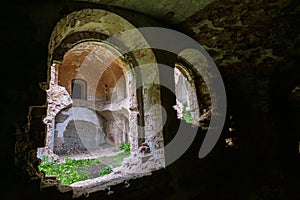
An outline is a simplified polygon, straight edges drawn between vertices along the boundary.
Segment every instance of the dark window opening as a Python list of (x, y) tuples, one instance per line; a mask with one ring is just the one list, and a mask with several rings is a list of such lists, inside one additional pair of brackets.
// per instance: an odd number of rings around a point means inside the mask
[(87, 92), (86, 94), (87, 85), (86, 81), (85, 81), (81, 79), (73, 79), (72, 82), (72, 95), (71, 93), (72, 99), (85, 99), (86, 101), (87, 97)]

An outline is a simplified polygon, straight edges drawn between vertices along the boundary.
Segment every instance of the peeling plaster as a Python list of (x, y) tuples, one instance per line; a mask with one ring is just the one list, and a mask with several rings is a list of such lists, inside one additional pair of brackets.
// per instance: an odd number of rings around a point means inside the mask
[(67, 127), (70, 121), (74, 120), (81, 120), (90, 122), (96, 125), (96, 127), (100, 127), (100, 125), (97, 116), (95, 112), (89, 109), (81, 107), (72, 107), (68, 109), (61, 111), (61, 115), (62, 114), (69, 116), (63, 123), (57, 123), (56, 125), (57, 137), (63, 137), (63, 134)]

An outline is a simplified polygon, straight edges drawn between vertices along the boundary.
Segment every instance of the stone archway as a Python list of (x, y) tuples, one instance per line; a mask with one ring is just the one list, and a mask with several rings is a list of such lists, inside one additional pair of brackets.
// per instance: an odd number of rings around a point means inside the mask
[[(69, 107), (77, 109), (91, 109), (95, 114), (105, 118), (106, 127), (100, 130), (105, 131), (105, 137), (115, 142), (130, 141), (130, 157), (123, 166), (124, 173), (141, 172), (140, 176), (145, 173), (149, 175), (150, 171), (164, 167), (163, 132), (152, 125), (154, 124), (161, 128), (162, 119), (160, 107), (155, 107), (160, 101), (160, 87), (152, 87), (150, 83), (158, 82), (159, 78), (155, 56), (150, 47), (146, 48), (147, 42), (135, 27), (122, 17), (107, 11), (96, 9), (84, 9), (70, 14), (59, 21), (54, 29), (49, 42), (48, 71), (49, 88), (47, 94), (48, 111), (43, 123), (47, 124), (46, 146), (38, 149), (38, 156), (41, 157), (46, 155), (54, 158), (58, 157), (53, 151), (55, 147), (54, 140), (57, 124), (55, 120), (59, 113)], [(75, 142), (79, 148), (86, 147), (85, 143), (91, 142), (93, 138), (97, 138), (95, 134), (90, 134), (88, 139), (78, 142), (80, 137), (75, 137), (72, 130), (81, 131), (83, 126), (85, 130), (96, 129), (100, 127), (88, 120), (82, 120), (75, 116), (65, 127), (66, 131), (62, 135), (64, 147), (70, 149)], [(72, 98), (72, 80), (86, 80), (86, 99)], [(65, 60), (69, 52), (73, 51), (70, 57), (75, 56), (79, 49), (85, 46), (87, 50), (83, 60), (69, 59), (70, 63)], [(150, 150), (147, 154), (139, 150), (139, 140), (141, 136), (148, 139), (143, 140)], [(131, 30), (135, 34), (124, 37), (120, 36), (113, 40), (109, 38), (126, 30)], [(109, 134), (109, 129), (122, 130), (120, 133)], [(74, 139), (66, 142), (66, 136)], [(144, 100), (148, 96), (152, 96), (151, 100)], [(96, 144), (87, 145), (94, 148)], [(100, 62), (104, 66), (98, 67)], [(75, 124), (80, 125), (78, 129)], [(114, 129), (117, 125), (119, 129)], [(120, 183), (124, 180), (120, 178)], [(147, 79), (144, 83), (145, 76)], [(146, 161), (143, 156), (147, 157)]]

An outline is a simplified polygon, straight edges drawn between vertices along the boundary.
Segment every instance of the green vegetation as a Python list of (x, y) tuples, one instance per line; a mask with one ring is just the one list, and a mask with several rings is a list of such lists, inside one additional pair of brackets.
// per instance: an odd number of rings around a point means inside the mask
[(54, 162), (52, 158), (49, 162), (49, 160), (47, 156), (46, 156), (42, 158), (42, 161), (38, 168), (39, 168), (40, 171), (44, 171), (46, 175), (52, 175), (60, 179), (62, 184), (69, 185), (75, 182), (85, 180), (89, 178), (92, 178), (87, 170), (82, 170), (78, 171), (77, 169), (80, 167), (86, 167), (99, 164), (101, 162), (97, 159), (83, 159), (79, 160), (71, 159), (71, 158), (67, 156), (65, 160), (65, 162), (59, 164)]
[(112, 166), (108, 166), (106, 167), (102, 170), (99, 172), (99, 176), (103, 176), (112, 172), (113, 167)]
[(51, 158), (44, 156), (41, 163), (38, 167), (40, 171), (44, 171), (46, 176), (54, 176), (62, 181), (60, 182), (65, 185), (69, 185), (75, 182), (86, 180), (92, 178), (94, 178), (86, 168), (92, 166), (101, 164), (108, 165), (103, 169), (99, 172), (99, 176), (103, 176), (112, 172), (113, 168), (121, 166), (122, 160), (130, 155), (130, 145), (126, 143), (122, 143), (118, 148), (124, 151), (116, 155), (90, 159), (81, 159), (77, 160), (75, 159), (71, 159), (68, 155), (65, 160), (65, 161), (61, 163), (57, 163)]
[(183, 106), (183, 110), (182, 115), (184, 120), (188, 123), (192, 123), (193, 121), (193, 119), (191, 115), (191, 111), (189, 110), (187, 110), (188, 105), (187, 104), (186, 102)]
[(120, 149), (125, 151), (126, 152), (130, 152), (130, 144), (125, 142), (121, 142), (120, 146), (119, 147)]
[(130, 152), (130, 144), (125, 142), (121, 142), (121, 143), (118, 147), (114, 148), (114, 151), (124, 150), (122, 151), (126, 152)]

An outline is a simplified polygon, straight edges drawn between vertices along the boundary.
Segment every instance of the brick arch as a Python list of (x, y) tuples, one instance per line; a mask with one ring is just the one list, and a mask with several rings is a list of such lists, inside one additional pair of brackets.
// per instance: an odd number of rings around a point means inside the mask
[[(125, 56), (116, 49), (110, 45), (102, 42), (89, 41), (85, 41), (77, 44), (71, 49), (66, 52), (62, 61), (58, 67), (58, 73), (62, 74), (69, 73), (64, 76), (58, 77), (58, 85), (65, 87), (70, 94), (71, 89), (70, 78), (75, 79), (82, 79), (90, 83), (87, 91), (88, 95), (94, 94), (96, 95), (102, 92), (96, 87), (101, 81), (104, 85), (103, 80), (110, 80), (110, 87), (114, 87), (116, 83), (117, 79), (124, 78), (127, 86), (134, 87), (135, 85), (135, 77), (139, 75), (132, 69), (134, 65), (133, 59), (129, 59), (129, 54)], [(91, 68), (87, 67), (89, 66), (94, 66)], [(135, 93), (130, 94), (135, 96)], [(72, 71), (70, 73), (70, 67)], [(126, 92), (129, 90), (126, 88)]]
[(198, 100), (199, 110), (200, 114), (203, 114), (203, 110), (210, 110), (211, 108), (211, 102), (210, 95), (208, 87), (201, 74), (189, 61), (179, 56), (178, 57), (175, 64), (179, 65), (178, 68), (185, 77), (190, 81), (192, 85), (195, 89)]
[[(201, 89), (201, 76), (198, 76), (195, 72), (193, 68), (188, 62), (184, 62), (183, 60), (178, 59), (175, 63), (174, 70), (174, 76), (177, 77), (177, 82), (175, 77), (175, 81), (176, 106), (173, 107), (177, 110), (178, 118), (183, 119), (184, 119), (185, 106), (186, 106), (190, 107), (188, 111), (193, 119), (191, 123), (196, 126), (200, 126), (200, 114), (202, 110), (200, 109)], [(188, 94), (182, 94), (178, 91), (183, 91), (187, 93)], [(187, 80), (185, 81), (183, 80), (181, 76), (182, 76)], [(185, 89), (179, 87), (188, 87), (189, 89), (185, 88)], [(186, 83), (183, 83), (187, 81), (189, 85), (186, 85)], [(180, 72), (180, 74), (177, 73)]]
[[(128, 52), (131, 49), (137, 49), (140, 47), (150, 47), (140, 32), (129, 22), (127, 20), (116, 14), (105, 10), (97, 9), (82, 9), (84, 10), (75, 11), (66, 16), (59, 21), (54, 28), (49, 41), (48, 50), (48, 67), (51, 66), (53, 61), (61, 61), (65, 52), (73, 46), (82, 41), (106, 41), (113, 46), (119, 48), (119, 50)], [(138, 65), (145, 64), (145, 60), (152, 63), (157, 63), (154, 54), (151, 49), (147, 50), (143, 50), (143, 55), (138, 50), (132, 51), (132, 56), (136, 61)], [(131, 30), (131, 37), (121, 38), (123, 37), (115, 37), (111, 40), (106, 40), (109, 38), (127, 30)]]
[[(127, 71), (134, 76), (137, 81), (139, 81), (139, 75), (135, 76), (134, 73), (142, 73), (139, 69), (133, 70), (134, 66), (144, 65), (149, 63), (153, 64), (157, 62), (154, 54), (150, 48), (146, 49), (145, 47), (149, 47), (146, 41), (139, 31), (130, 22), (118, 15), (108, 11), (99, 9), (82, 9), (84, 10), (75, 11), (66, 16), (59, 21), (54, 28), (49, 41), (48, 50), (48, 73), (49, 75), (51, 65), (55, 62), (61, 62), (65, 53), (77, 44), (86, 41), (96, 41), (106, 43), (111, 47), (118, 50), (122, 54), (123, 60), (126, 64)], [(130, 37), (123, 38), (121, 37), (115, 37), (110, 40), (108, 38), (127, 30), (131, 31)], [(133, 107), (137, 107), (134, 99), (131, 103)], [(153, 70), (157, 71), (157, 65), (153, 65)], [(132, 94), (137, 98), (138, 94)], [(48, 76), (48, 81), (51, 79)], [(134, 49), (134, 51), (130, 50)], [(140, 110), (140, 112), (144, 112)]]
[(65, 54), (67, 52), (74, 47), (79, 43), (89, 41), (102, 41), (106, 40), (109, 36), (98, 32), (88, 31), (81, 31), (79, 32), (71, 33), (71, 34), (64, 38), (62, 40), (59, 46), (56, 47), (53, 52), (52, 59), (58, 61), (62, 61)]
[[(125, 65), (126, 71), (125, 75), (128, 80), (128, 85), (132, 88), (128, 91), (129, 101), (129, 129), (132, 134), (131, 143), (131, 152), (137, 154), (139, 145), (138, 142), (138, 135), (141, 129), (137, 125), (145, 127), (142, 129), (151, 129), (151, 123), (144, 124), (144, 103), (143, 94), (153, 91), (143, 90), (144, 85), (148, 84), (153, 81), (159, 79), (156, 58), (152, 50), (140, 32), (129, 22), (120, 16), (105, 10), (97, 9), (82, 9), (84, 10), (75, 11), (66, 16), (59, 21), (54, 28), (49, 41), (48, 50), (48, 66), (49, 76), (53, 67), (60, 67), (57, 63), (61, 63), (66, 52), (78, 44), (86, 41), (104, 44), (110, 49), (114, 49), (120, 56)], [(156, 95), (156, 100), (152, 101), (148, 107), (151, 107), (158, 102), (160, 102), (160, 95)], [(125, 37), (115, 36), (124, 31), (131, 31), (125, 35)], [(51, 127), (51, 119), (54, 116), (48, 116), (47, 127)], [(146, 113), (148, 117), (152, 115), (158, 115), (159, 110), (152, 113)], [(47, 137), (50, 142), (51, 133), (48, 132)], [(142, 80), (146, 77), (148, 82)], [(51, 85), (50, 75), (48, 79)], [(156, 90), (160, 90), (158, 87)]]

